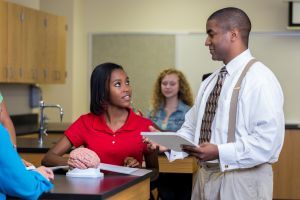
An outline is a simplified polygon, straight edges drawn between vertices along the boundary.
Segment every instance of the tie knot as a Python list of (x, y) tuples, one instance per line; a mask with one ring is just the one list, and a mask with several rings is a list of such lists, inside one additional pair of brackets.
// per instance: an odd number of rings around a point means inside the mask
[(224, 78), (226, 77), (227, 71), (225, 66), (223, 67), (222, 67), (219, 73), (219, 77), (223, 79)]
[(221, 68), (220, 73), (223, 74), (227, 74), (227, 71), (225, 66)]

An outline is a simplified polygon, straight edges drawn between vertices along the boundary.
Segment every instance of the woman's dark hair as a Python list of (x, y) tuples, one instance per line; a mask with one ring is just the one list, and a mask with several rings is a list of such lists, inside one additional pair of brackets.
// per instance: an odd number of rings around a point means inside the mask
[(113, 63), (104, 63), (95, 67), (92, 73), (90, 83), (91, 94), (90, 107), (90, 112), (96, 115), (98, 115), (102, 114), (105, 110), (106, 105), (109, 100), (109, 88), (108, 86), (112, 72), (117, 69), (123, 70), (123, 67), (117, 64)]

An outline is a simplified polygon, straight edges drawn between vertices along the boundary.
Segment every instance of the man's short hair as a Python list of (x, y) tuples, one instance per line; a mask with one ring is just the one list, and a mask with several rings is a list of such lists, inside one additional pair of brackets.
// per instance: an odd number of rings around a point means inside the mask
[(216, 11), (209, 17), (207, 21), (212, 20), (216, 20), (223, 30), (228, 31), (233, 29), (236, 28), (240, 31), (242, 38), (243, 41), (246, 46), (248, 46), (249, 35), (251, 30), (251, 22), (247, 14), (242, 10), (238, 8), (232, 7), (228, 7)]

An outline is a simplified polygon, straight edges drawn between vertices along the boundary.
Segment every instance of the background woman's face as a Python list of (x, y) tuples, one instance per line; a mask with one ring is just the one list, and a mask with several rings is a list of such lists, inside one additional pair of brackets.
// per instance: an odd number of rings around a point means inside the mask
[(164, 77), (161, 82), (161, 91), (165, 98), (171, 98), (175, 96), (176, 96), (177, 98), (180, 87), (179, 84), (179, 77), (175, 74), (169, 74)]
[(123, 108), (129, 108), (130, 106), (131, 96), (132, 90), (131, 92), (131, 87), (129, 83), (129, 79), (127, 75), (123, 70), (117, 69), (112, 72), (109, 84), (109, 96), (110, 100), (109, 104), (113, 106), (115, 106)]

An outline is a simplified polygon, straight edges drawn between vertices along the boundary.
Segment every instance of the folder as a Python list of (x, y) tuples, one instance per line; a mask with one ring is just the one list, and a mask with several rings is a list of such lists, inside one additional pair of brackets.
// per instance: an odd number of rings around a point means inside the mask
[(198, 147), (198, 144), (181, 135), (174, 132), (141, 132), (141, 135), (160, 145), (164, 146), (175, 151), (182, 151), (181, 145), (188, 145), (196, 147)]

